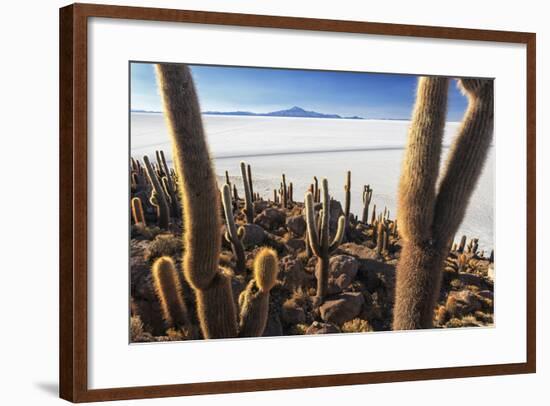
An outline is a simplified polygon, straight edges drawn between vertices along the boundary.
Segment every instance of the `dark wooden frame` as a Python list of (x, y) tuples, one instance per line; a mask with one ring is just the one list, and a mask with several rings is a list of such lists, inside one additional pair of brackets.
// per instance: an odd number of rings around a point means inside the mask
[[(534, 373), (536, 369), (536, 138), (536, 34), (530, 33), (345, 21), (163, 9), (84, 4), (74, 4), (60, 9), (60, 359), (60, 397), (75, 402), (99, 401), (283, 389), (470, 377), (511, 374)], [(500, 42), (525, 44), (527, 48), (527, 93), (526, 102), (527, 124), (527, 242), (527, 304), (526, 363), (392, 371), (247, 380), (90, 390), (87, 384), (87, 45), (87, 22), (89, 17), (98, 17), (254, 27), (261, 27), (430, 38)]]

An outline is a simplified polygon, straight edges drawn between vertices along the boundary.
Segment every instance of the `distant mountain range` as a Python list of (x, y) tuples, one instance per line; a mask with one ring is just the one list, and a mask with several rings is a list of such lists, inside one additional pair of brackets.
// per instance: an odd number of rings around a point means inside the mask
[(289, 109), (288, 109), (265, 113), (257, 113), (245, 111), (222, 112), (214, 111), (207, 111), (202, 114), (209, 115), (221, 115), (244, 116), (257, 116), (280, 117), (290, 117), (321, 118), (344, 119), (364, 119), (358, 116), (344, 117), (337, 114), (326, 114), (313, 111), (307, 111), (300, 107), (295, 106)]
[[(326, 114), (313, 111), (309, 111), (297, 106), (295, 106), (289, 109), (265, 113), (257, 113), (246, 111), (233, 111), (229, 112), (207, 111), (202, 113), (206, 115), (218, 115), (241, 116), (256, 116), (279, 117), (323, 118), (342, 119), (363, 119), (362, 117), (356, 116), (343, 117), (337, 114)], [(161, 113), (158, 111), (154, 111), (134, 109), (131, 112), (138, 113)]]

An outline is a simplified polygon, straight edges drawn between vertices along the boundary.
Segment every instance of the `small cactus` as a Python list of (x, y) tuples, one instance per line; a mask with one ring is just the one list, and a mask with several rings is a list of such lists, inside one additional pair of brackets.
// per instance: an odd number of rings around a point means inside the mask
[(147, 156), (142, 157), (144, 160), (146, 171), (147, 176), (152, 186), (152, 199), (151, 203), (157, 208), (157, 212), (159, 227), (162, 228), (167, 229), (169, 225), (169, 208), (165, 193), (160, 181)]
[(282, 206), (283, 208), (287, 208), (288, 206), (288, 197), (287, 192), (286, 179), (285, 174), (282, 174), (282, 181), (281, 185), (282, 197)]
[(222, 192), (222, 200), (227, 229), (224, 238), (230, 243), (236, 259), (236, 271), (242, 274), (245, 270), (245, 259), (244, 248), (238, 234), (233, 215), (233, 204), (232, 204), (230, 188), (229, 184), (224, 184)]
[(460, 242), (458, 246), (457, 252), (462, 253), (463, 253), (466, 245), (467, 238), (464, 234), (461, 238)]
[(249, 283), (246, 288), (241, 294), (239, 298), (240, 313), (239, 332), (239, 337), (255, 337), (262, 336), (266, 326), (269, 307), (269, 292), (275, 285), (277, 281), (278, 269), (278, 258), (276, 252), (269, 248), (264, 247), (258, 253), (254, 261), (254, 277)]
[(327, 178), (322, 180), (322, 208), (320, 216), (320, 227), (316, 226), (313, 198), (312, 194), (308, 192), (305, 197), (305, 205), (308, 240), (311, 250), (318, 258), (318, 263), (319, 269), (317, 283), (317, 295), (321, 303), (326, 296), (328, 288), (329, 256), (341, 243), (345, 232), (345, 218), (342, 214), (338, 220), (338, 227), (332, 243), (329, 239), (330, 203)]
[(374, 225), (376, 221), (376, 203), (375, 205), (374, 203), (373, 208), (371, 219), (371, 225)]
[(249, 163), (247, 166), (247, 181), (248, 179), (250, 193), (252, 197), (252, 201), (255, 201), (255, 193), (254, 193), (252, 177), (251, 170), (251, 166)]
[(351, 171), (347, 171), (346, 178), (346, 182), (344, 187), (345, 195), (344, 215), (345, 219), (345, 235), (349, 230), (350, 213), (351, 203)]
[(246, 216), (247, 223), (252, 224), (254, 219), (254, 210), (252, 192), (251, 187), (252, 181), (248, 178), (247, 167), (245, 162), (240, 162), (241, 173), (243, 180), (245, 195), (245, 201), (244, 212)]
[(225, 182), (230, 188), (231, 191), (231, 184), (228, 171), (226, 169), (225, 174)]
[(163, 256), (156, 259), (152, 267), (152, 279), (155, 292), (160, 304), (163, 317), (167, 328), (181, 328), (188, 329), (190, 325), (187, 309), (182, 294), (181, 284), (172, 258), (167, 256)]
[(135, 224), (141, 224), (146, 227), (146, 222), (143, 210), (143, 208), (141, 200), (139, 197), (135, 197), (131, 199), (131, 206), (133, 219)]
[(362, 222), (367, 225), (368, 219), (369, 206), (372, 198), (372, 190), (369, 185), (365, 185), (364, 188), (362, 197), (363, 201), (363, 205)]
[(320, 201), (320, 191), (318, 183), (318, 179), (315, 175), (314, 178), (314, 182), (313, 195), (313, 199), (315, 203), (321, 202)]

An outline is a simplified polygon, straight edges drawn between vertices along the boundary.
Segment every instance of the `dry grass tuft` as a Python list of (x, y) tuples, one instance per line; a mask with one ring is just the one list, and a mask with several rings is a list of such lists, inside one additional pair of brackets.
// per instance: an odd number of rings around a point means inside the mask
[(364, 320), (359, 318), (355, 318), (355, 319), (348, 321), (343, 324), (341, 328), (342, 332), (347, 333), (351, 333), (368, 332), (373, 331), (372, 327), (369, 324), (367, 320)]

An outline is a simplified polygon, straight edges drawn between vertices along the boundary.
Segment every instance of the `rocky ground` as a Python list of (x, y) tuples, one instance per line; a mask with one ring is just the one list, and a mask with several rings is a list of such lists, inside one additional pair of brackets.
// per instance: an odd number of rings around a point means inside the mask
[[(283, 209), (272, 202), (260, 200), (254, 202), (255, 212), (254, 224), (247, 224), (240, 209), (236, 218), (237, 227), (242, 226), (244, 231), (242, 239), (246, 251), (247, 269), (245, 274), (233, 274), (233, 292), (236, 300), (251, 278), (252, 261), (258, 248), (267, 244), (277, 250), (280, 262), (279, 284), (271, 290), (269, 320), (263, 336), (383, 331), (391, 329), (395, 274), (401, 248), (397, 234), (393, 233), (384, 251), (377, 252), (374, 227), (352, 219), (344, 241), (330, 257), (329, 298), (320, 306), (313, 306), (316, 286), (315, 267), (318, 258), (306, 255), (305, 234), (306, 228), (302, 203), (292, 203), (290, 208)], [(131, 275), (131, 341), (161, 341), (200, 338), (200, 331), (185, 332), (166, 330), (152, 285), (150, 268), (155, 258), (164, 255), (171, 255), (180, 270), (182, 256), (181, 221), (173, 219), (170, 231), (162, 231), (157, 227), (132, 226), (130, 263)], [(441, 328), (488, 326), (493, 324), (493, 264), (483, 253), (479, 253), (472, 243), (462, 253), (454, 249), (449, 255), (445, 269), (438, 307), (434, 312), (434, 327)], [(229, 244), (224, 239), (220, 264), (235, 270), (234, 258)], [(338, 201), (332, 200), (330, 214), (330, 232), (335, 233), (338, 218), (342, 213), (342, 206)], [(194, 294), (180, 274), (185, 299), (191, 315), (195, 314)], [(220, 238), (226, 230), (221, 229)]]

